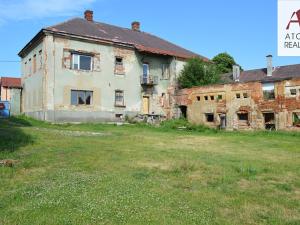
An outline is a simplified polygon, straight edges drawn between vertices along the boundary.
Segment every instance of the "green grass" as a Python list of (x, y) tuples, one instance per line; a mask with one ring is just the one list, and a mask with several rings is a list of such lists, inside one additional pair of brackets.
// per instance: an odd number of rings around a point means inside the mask
[[(140, 124), (121, 126), (94, 124), (74, 125), (70, 124), (54, 125), (20, 117), (7, 120), (0, 120), (0, 159), (14, 159), (20, 161), (13, 167), (0, 167), (0, 224), (20, 224), (24, 225), (47, 224), (172, 224), (285, 224), (295, 225), (300, 223), (300, 133), (272, 132), (219, 132), (203, 127), (195, 127), (182, 121), (171, 121), (158, 128)], [(176, 129), (178, 125), (189, 127), (181, 132)]]

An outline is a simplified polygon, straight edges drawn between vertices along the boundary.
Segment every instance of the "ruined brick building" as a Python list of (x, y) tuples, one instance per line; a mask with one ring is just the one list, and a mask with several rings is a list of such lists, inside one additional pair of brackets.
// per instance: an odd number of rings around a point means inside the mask
[(218, 127), (229, 130), (262, 129), (277, 129), (281, 130), (290, 129), (300, 130), (300, 64), (276, 67), (272, 67), (272, 57), (270, 54), (267, 58), (267, 68), (245, 71), (241, 72), (239, 66), (234, 66), (233, 73), (222, 75), (222, 84), (211, 85), (180, 90), (177, 94), (177, 103), (181, 110), (183, 115), (186, 115), (189, 121), (196, 124), (204, 124), (213, 127)]
[(126, 115), (131, 116), (142, 114), (160, 115), (166, 118), (172, 118), (177, 116), (176, 105), (174, 95), (177, 77), (187, 59), (193, 57), (199, 57), (206, 61), (206, 58), (171, 43), (153, 35), (140, 31), (140, 22), (133, 22), (131, 29), (123, 28), (94, 21), (92, 11), (87, 10), (84, 15), (85, 19), (75, 18), (53, 26), (42, 29), (20, 52), (22, 68), (22, 111), (27, 115), (42, 120), (60, 122), (105, 121), (113, 121), (118, 120)]

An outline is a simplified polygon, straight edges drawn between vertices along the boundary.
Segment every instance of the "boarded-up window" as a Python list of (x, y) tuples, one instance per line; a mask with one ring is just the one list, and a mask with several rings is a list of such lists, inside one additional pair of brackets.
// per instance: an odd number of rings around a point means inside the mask
[(170, 77), (170, 68), (169, 70), (170, 66), (169, 64), (162, 64), (162, 79), (169, 79)]
[(63, 53), (63, 68), (70, 69), (71, 67), (71, 52), (68, 50), (64, 50)]
[(36, 53), (33, 57), (33, 73), (37, 72), (36, 71)]

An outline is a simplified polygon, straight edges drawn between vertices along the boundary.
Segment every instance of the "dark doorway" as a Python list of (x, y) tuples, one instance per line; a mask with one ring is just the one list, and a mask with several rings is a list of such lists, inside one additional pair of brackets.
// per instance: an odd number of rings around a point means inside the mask
[(276, 129), (275, 122), (275, 117), (274, 113), (263, 113), (264, 118), (265, 128), (267, 130), (274, 130)]
[(181, 117), (186, 118), (187, 118), (187, 106), (179, 106), (181, 114)]
[(226, 114), (221, 114), (219, 115), (220, 117), (220, 129), (226, 129)]

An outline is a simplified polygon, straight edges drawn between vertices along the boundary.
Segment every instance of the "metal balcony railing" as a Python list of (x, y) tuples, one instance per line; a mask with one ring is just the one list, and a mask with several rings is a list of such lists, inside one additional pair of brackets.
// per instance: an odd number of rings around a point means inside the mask
[(158, 83), (158, 76), (146, 75), (148, 76), (142, 75), (140, 78), (141, 85), (157, 85)]

